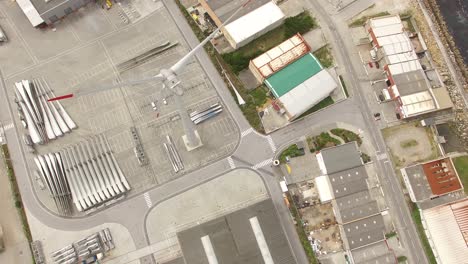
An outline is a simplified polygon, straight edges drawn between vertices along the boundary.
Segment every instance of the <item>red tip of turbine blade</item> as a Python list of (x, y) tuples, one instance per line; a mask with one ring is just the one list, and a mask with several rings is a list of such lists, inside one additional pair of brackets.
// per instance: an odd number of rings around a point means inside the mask
[(71, 98), (75, 95), (71, 94), (67, 94), (67, 95), (60, 96), (48, 99), (49, 102), (60, 100), (65, 99)]

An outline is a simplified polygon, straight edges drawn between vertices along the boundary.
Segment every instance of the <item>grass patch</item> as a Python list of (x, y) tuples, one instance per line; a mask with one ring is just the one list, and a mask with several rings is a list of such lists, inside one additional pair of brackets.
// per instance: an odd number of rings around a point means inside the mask
[(371, 161), (371, 159), (369, 155), (365, 153), (362, 152), (360, 156), (364, 163), (367, 163)]
[(416, 146), (419, 144), (416, 140), (412, 139), (411, 140), (407, 140), (400, 142), (400, 146), (403, 148), (408, 148)]
[(281, 153), (279, 158), (280, 162), (285, 163), (286, 161), (286, 157), (288, 157), (288, 156), (292, 158), (294, 157), (303, 156), (304, 154), (304, 153), (303, 149), (299, 149), (296, 144), (294, 144), (290, 146)]
[(364, 16), (351, 22), (349, 25), (349, 27), (356, 27), (363, 26), (366, 22), (367, 20), (371, 18), (383, 16), (390, 15), (390, 13), (386, 11), (378, 13), (372, 15)]
[(434, 255), (431, 247), (424, 231), (424, 226), (423, 228), (420, 212), (415, 203), (410, 202), (411, 214), (412, 217), (417, 229), (419, 237), (420, 238), (426, 255), (429, 261), (429, 263), (433, 264), (437, 264), (437, 262)]
[(405, 256), (399, 256), (397, 259), (398, 263), (403, 263), (407, 261), (407, 257)]
[(318, 151), (324, 148), (340, 145), (340, 141), (330, 136), (331, 135), (327, 132), (323, 132), (318, 136), (308, 137), (307, 140), (310, 151), (313, 152)]
[(289, 208), (292, 215), (294, 219), (295, 223), (296, 230), (306, 254), (310, 264), (317, 264), (318, 262), (314, 253), (311, 245), (307, 235), (303, 227), (302, 222), (301, 216), (292, 198), (288, 192), (287, 197), (290, 202), (291, 206)]
[(468, 156), (462, 156), (453, 159), (453, 162), (463, 185), (465, 193), (468, 194)]
[(349, 95), (346, 85), (342, 76), (343, 75), (339, 75), (340, 82), (344, 90), (345, 94), (345, 95), (348, 99)]
[(331, 51), (331, 50), (328, 45), (325, 45), (325, 46), (321, 48), (314, 52), (313, 53), (315, 57), (319, 60), (323, 67), (328, 68), (332, 66), (333, 64), (333, 57)]
[(18, 185), (14, 171), (11, 161), (7, 145), (2, 145), (2, 152), (7, 171), (8, 179), (9, 177), (10, 187), (13, 195), (13, 199), (15, 206), (17, 209), (19, 214), (23, 229), (23, 231), (27, 239), (31, 244), (32, 240), (32, 237), (29, 226), (26, 214), (22, 205), (22, 200), (21, 195), (19, 191)]
[(244, 46), (233, 52), (224, 54), (222, 56), (225, 62), (229, 64), (233, 72), (237, 74), (242, 70), (248, 67), (250, 61), (268, 50), (276, 46), (285, 40), (291, 37), (298, 32), (302, 34), (307, 32), (312, 29), (317, 27), (318, 25), (315, 19), (306, 11), (304, 11), (296, 16), (287, 18), (284, 24), (270, 31)]
[(305, 112), (300, 116), (297, 118), (300, 119), (304, 117), (321, 109), (333, 104), (334, 102), (334, 100), (329, 96)]
[(331, 129), (330, 132), (335, 135), (343, 139), (345, 142), (346, 143), (354, 141), (358, 141), (357, 142), (359, 146), (362, 144), (362, 139), (355, 133), (345, 129), (337, 128), (335, 129)]
[(258, 114), (257, 108), (265, 104), (268, 98), (267, 94), (268, 90), (265, 86), (261, 86), (248, 92), (244, 87), (238, 89), (239, 92), (244, 99), (246, 104), (240, 107), (244, 115), (249, 122), (250, 125), (255, 129), (260, 132), (264, 132), (264, 129), (262, 125), (261, 120)]
[(385, 238), (387, 239), (397, 236), (397, 232), (395, 231), (393, 231), (385, 234)]

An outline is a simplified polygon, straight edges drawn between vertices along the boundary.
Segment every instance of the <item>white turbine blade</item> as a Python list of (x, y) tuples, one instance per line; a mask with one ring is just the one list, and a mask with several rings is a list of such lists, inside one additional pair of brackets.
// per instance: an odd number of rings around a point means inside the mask
[(116, 84), (104, 86), (100, 86), (85, 90), (86, 91), (77, 91), (79, 92), (64, 95), (55, 97), (48, 99), (49, 103), (51, 101), (63, 100), (64, 99), (80, 96), (92, 94), (113, 89), (127, 86), (131, 86), (139, 84), (146, 83), (151, 81), (160, 80), (164, 78), (161, 74), (157, 74), (157, 75), (147, 78), (136, 80), (127, 81), (121, 82), (116, 83)]
[(248, 3), (252, 1), (253, 0), (247, 0), (244, 4), (235, 11), (224, 23), (213, 32), (205, 39), (182, 58), (175, 64), (170, 68), (175, 74), (179, 74), (182, 69), (195, 54), (209, 41), (226, 25), (231, 22), (232, 19), (236, 16), (238, 12), (244, 8)]

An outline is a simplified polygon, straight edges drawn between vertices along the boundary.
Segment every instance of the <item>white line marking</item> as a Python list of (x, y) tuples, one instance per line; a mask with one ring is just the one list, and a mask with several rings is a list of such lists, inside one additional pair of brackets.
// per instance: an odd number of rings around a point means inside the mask
[(273, 140), (271, 137), (272, 136), (267, 136), (267, 139), (271, 149), (273, 152), (276, 152), (276, 148), (277, 149)]
[(233, 160), (231, 156), (230, 155), (227, 159), (227, 160), (229, 164), (231, 169), (234, 169), (236, 167)]
[(4, 131), (14, 128), (14, 124), (12, 123), (8, 124), (3, 126), (4, 130)]
[(252, 127), (242, 132), (241, 133), (241, 138), (246, 136), (254, 131), (254, 130)]
[(268, 165), (272, 163), (274, 161), (271, 158), (266, 160), (265, 160), (251, 167), (253, 169), (258, 169)]
[(152, 205), (152, 202), (148, 192), (147, 191), (144, 195), (144, 198), (146, 203), (149, 209)]
[(381, 153), (376, 155), (378, 160), (380, 161), (381, 160), (387, 159), (388, 157), (386, 153)]

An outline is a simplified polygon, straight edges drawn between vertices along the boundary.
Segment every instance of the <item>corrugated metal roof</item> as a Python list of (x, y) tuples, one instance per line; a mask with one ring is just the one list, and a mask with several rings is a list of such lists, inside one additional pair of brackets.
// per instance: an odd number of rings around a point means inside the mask
[[(422, 214), (426, 224), (426, 229), (428, 233), (428, 237), (432, 243), (435, 250), (435, 254), (439, 259), (439, 263), (465, 263), (468, 258), (468, 249), (466, 240), (466, 236), (468, 219), (468, 200), (464, 200), (454, 204), (433, 208), (426, 210), (424, 210)], [(462, 232), (465, 232), (465, 239), (464, 237)]]
[(310, 51), (308, 46), (300, 34), (297, 34), (277, 46), (273, 48), (256, 58), (251, 61), (251, 62), (264, 78), (266, 78), (285, 67), (299, 58)]
[(265, 80), (265, 82), (272, 91), (277, 98), (281, 97), (313, 76), (319, 72), (323, 69), (318, 60), (310, 53), (309, 53), (274, 74)]
[(16, 0), (17, 3), (24, 13), (32, 25), (34, 27), (35, 27), (43, 23), (44, 23), (44, 21), (30, 0)]
[(399, 16), (395, 15), (396, 16), (387, 16), (383, 17), (371, 18), (369, 21), (369, 25), (370, 25), (375, 36), (376, 37), (386, 36), (396, 34), (402, 33), (403, 31), (403, 26), (401, 22), (401, 20)]
[(290, 90), (282, 96), (279, 99), (286, 109), (291, 117), (293, 119), (299, 116), (330, 95), (331, 92), (338, 86), (331, 76), (326, 70), (322, 70), (297, 86)]
[(425, 112), (436, 109), (435, 103), (429, 91), (425, 91), (417, 93), (400, 97), (402, 104), (402, 111), (406, 118), (407, 117)]
[(283, 13), (279, 7), (273, 2), (270, 2), (264, 5), (241, 17), (225, 26), (225, 29), (236, 43), (240, 43), (245, 40), (257, 34), (269, 26), (281, 20), (285, 17)]
[(420, 62), (417, 60), (413, 60), (411, 61), (406, 61), (401, 63), (389, 64), (388, 66), (389, 70), (392, 75), (397, 75), (402, 73), (414, 71), (422, 69)]

